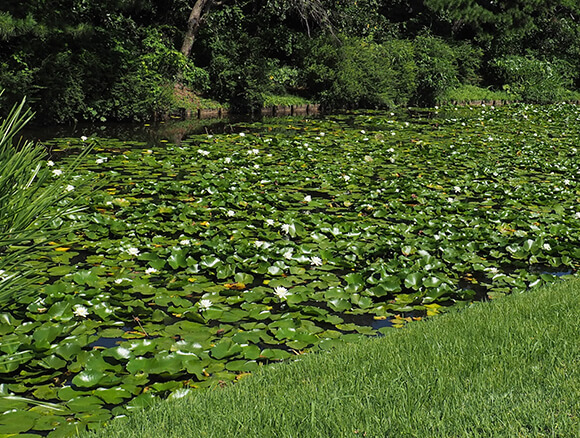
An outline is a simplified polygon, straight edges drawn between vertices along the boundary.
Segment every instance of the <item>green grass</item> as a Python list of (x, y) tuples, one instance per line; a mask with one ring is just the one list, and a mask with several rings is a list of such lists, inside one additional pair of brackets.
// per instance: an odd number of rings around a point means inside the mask
[(485, 101), (492, 101), (496, 100), (511, 101), (518, 100), (512, 95), (503, 91), (492, 91), (492, 90), (471, 85), (463, 85), (459, 87), (448, 91), (442, 99), (442, 101), (447, 102), (455, 101), (460, 102)]
[(152, 409), (115, 422), (96, 436), (105, 437), (395, 437), (571, 437), (580, 436), (580, 349), (578, 316), (580, 312), (580, 280), (570, 280), (552, 286), (473, 306), (463, 311), (450, 313), (391, 332), (380, 338), (370, 338), (325, 352), (301, 356), (299, 361), (267, 367), (231, 386), (194, 392), (193, 396), (156, 404)]

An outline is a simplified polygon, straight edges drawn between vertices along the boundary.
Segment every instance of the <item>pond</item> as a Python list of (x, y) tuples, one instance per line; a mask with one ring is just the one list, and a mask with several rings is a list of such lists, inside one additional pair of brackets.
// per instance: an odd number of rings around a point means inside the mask
[(325, 350), (363, 336), (377, 336), (416, 320), (510, 293), (519, 293), (576, 272), (580, 259), (579, 164), (580, 110), (573, 105), (488, 107), (431, 110), (418, 118), (402, 112), (347, 114), (308, 119), (293, 117), (259, 121), (221, 122), (223, 127), (190, 133), (185, 127), (167, 129), (186, 133), (173, 138), (161, 133), (156, 140), (99, 138), (93, 135), (43, 139), (59, 170), (90, 142), (94, 148), (71, 181), (86, 203), (86, 211), (68, 219), (85, 223), (68, 242), (52, 242), (30, 267), (42, 275), (33, 299), (16, 301), (0, 317), (0, 409), (0, 433), (27, 433), (52, 436), (73, 435), (77, 429), (96, 428), (113, 417), (148, 404), (157, 397), (179, 397), (193, 390), (226, 385), (269, 363), (295, 358), (306, 352)]

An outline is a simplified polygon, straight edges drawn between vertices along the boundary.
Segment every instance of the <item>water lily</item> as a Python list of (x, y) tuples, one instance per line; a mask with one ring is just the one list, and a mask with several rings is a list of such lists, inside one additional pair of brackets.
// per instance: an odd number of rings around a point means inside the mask
[(290, 224), (282, 224), (281, 227), (282, 231), (286, 233), (287, 235), (290, 232), (291, 226)]
[(89, 313), (87, 308), (81, 305), (78, 305), (74, 307), (73, 312), (74, 315), (80, 317), (87, 317)]
[(287, 259), (292, 259), (293, 255), (293, 253), (292, 249), (286, 249), (282, 254), (283, 257)]
[(54, 169), (52, 172), (54, 176), (59, 176), (63, 174), (63, 171), (60, 169)]
[(52, 161), (50, 160), (48, 161), (47, 162), (47, 166), (51, 167), (55, 165), (56, 164)]
[(83, 142), (84, 142), (89, 138), (86, 136), (82, 136), (80, 137)]
[(209, 151), (201, 149), (198, 149), (197, 152), (202, 155), (204, 156), (208, 156), (210, 153)]
[(199, 311), (204, 311), (210, 309), (213, 304), (213, 302), (211, 300), (207, 299), (203, 299), (198, 302), (198, 307)]
[(246, 134), (244, 132), (240, 132), (239, 135), (241, 137), (245, 137)]
[(140, 254), (140, 253), (139, 249), (134, 247), (130, 247), (125, 250), (129, 255), (136, 256)]
[(236, 214), (234, 210), (228, 210), (227, 213), (228, 216), (231, 217), (235, 216), (235, 214)]
[(188, 239), (183, 239), (179, 241), (179, 244), (182, 245), (186, 246), (191, 244), (191, 241)]
[(461, 192), (461, 188), (459, 186), (455, 186), (454, 189), (455, 193), (457, 193)]
[(304, 202), (308, 202), (307, 203), (311, 202), (312, 198), (310, 195), (308, 195), (304, 197)]
[(158, 270), (152, 267), (150, 267), (145, 270), (145, 274), (149, 275), (155, 273), (159, 272), (158, 271)]
[(69, 184), (69, 185), (66, 186), (65, 190), (69, 192), (72, 191), (74, 191), (75, 187), (74, 186)]
[(247, 153), (249, 155), (258, 155), (260, 151), (258, 150), (260, 149), (253, 148), (255, 149), (248, 150)]
[(225, 157), (224, 159), (224, 163), (228, 164), (231, 163), (232, 159), (231, 157)]
[(288, 299), (286, 298), (292, 294), (290, 293), (289, 293), (288, 289), (282, 286), (279, 286), (274, 289), (275, 292), (274, 293), (279, 299), (283, 300)]
[(272, 219), (266, 219), (265, 221), (266, 225), (270, 226), (274, 226), (275, 225), (275, 221)]
[(310, 260), (311, 261), (311, 265), (316, 266), (321, 266), (323, 263), (321, 258), (317, 256), (312, 256)]

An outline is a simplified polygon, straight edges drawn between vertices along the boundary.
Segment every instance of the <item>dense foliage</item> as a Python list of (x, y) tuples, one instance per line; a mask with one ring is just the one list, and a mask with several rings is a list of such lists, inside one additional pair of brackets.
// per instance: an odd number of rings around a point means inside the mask
[[(41, 1), (8, 1), (0, 5), (0, 87), (7, 90), (0, 102), (0, 110), (6, 111), (26, 94), (41, 120), (61, 122), (80, 120), (139, 120), (186, 105), (175, 93), (177, 82), (192, 95), (203, 96), (244, 111), (269, 103), (271, 95), (294, 94), (322, 102), (331, 107), (381, 107), (402, 104), (425, 104), (448, 100), (450, 91), (461, 85), (507, 90), (511, 98), (541, 103), (578, 97), (570, 92), (580, 86), (580, 5), (570, 0), (513, 0), (506, 2), (431, 0), (385, 0), (335, 1), (265, 0), (208, 2), (190, 53), (180, 52), (192, 3), (184, 0), (157, 1), (111, 0), (96, 3), (82, 0), (62, 0), (48, 8)], [(196, 99), (189, 104), (201, 105)]]

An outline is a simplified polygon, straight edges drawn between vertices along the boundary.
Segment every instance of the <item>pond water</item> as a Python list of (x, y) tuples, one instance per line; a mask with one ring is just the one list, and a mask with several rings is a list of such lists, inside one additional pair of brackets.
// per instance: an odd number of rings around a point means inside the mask
[[(96, 139), (94, 149), (63, 188), (74, 185), (69, 196), (80, 195), (87, 211), (66, 220), (83, 222), (82, 229), (67, 242), (51, 242), (29, 266), (41, 275), (33, 300), (16, 300), (0, 318), (0, 348), (8, 359), (0, 364), (0, 394), (14, 393), (29, 400), (8, 406), (11, 420), (29, 425), (18, 432), (72, 434), (78, 428), (93, 427), (159, 396), (231, 383), (260, 367), (368, 336), (384, 335), (397, 327), (456, 308), (536, 287), (577, 272), (580, 259), (580, 212), (576, 211), (580, 159), (573, 145), (580, 143), (580, 112), (575, 106), (517, 107), (433, 110), (417, 115), (405, 111), (264, 120), (181, 122), (152, 126), (73, 127), (71, 131), (26, 131), (27, 138), (38, 138), (59, 159), (49, 171), (64, 169), (86, 145), (81, 136)], [(61, 413), (38, 413), (37, 403), (55, 403)], [(0, 420), (0, 434), (9, 433), (9, 427)]]

